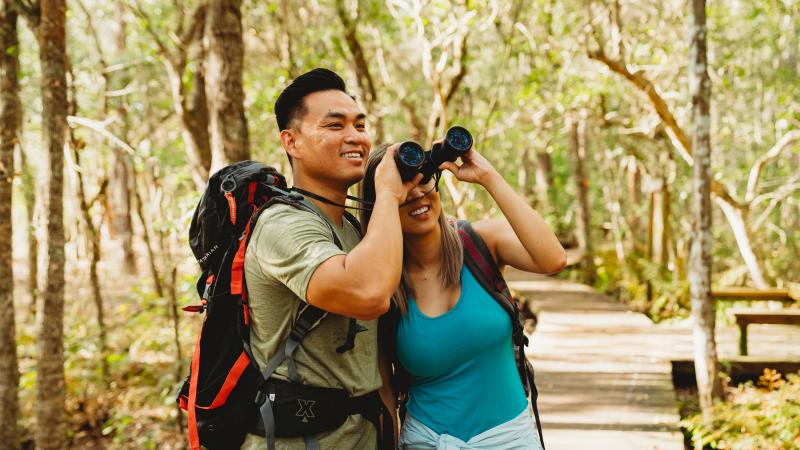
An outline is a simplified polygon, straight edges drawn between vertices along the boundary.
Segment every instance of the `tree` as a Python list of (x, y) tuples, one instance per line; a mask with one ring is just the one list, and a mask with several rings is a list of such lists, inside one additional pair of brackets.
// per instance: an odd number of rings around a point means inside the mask
[(17, 76), (19, 69), (17, 27), (17, 13), (12, 4), (12, 0), (4, 0), (0, 5), (0, 67), (0, 237), (0, 279), (0, 425), (0, 449), (18, 449), (17, 421), (19, 412), (18, 401), (18, 390), (19, 376), (17, 359), (12, 256), (12, 193), (14, 170), (14, 150), (20, 125), (21, 107), (19, 96), (19, 84)]
[[(753, 225), (749, 220), (754, 207), (769, 198), (785, 198), (800, 189), (800, 183), (790, 183), (787, 189), (781, 189), (758, 196), (759, 181), (764, 165), (772, 161), (800, 140), (800, 130), (790, 130), (778, 139), (772, 147), (755, 161), (751, 169), (744, 200), (737, 198), (736, 193), (723, 181), (712, 178), (710, 182), (710, 188), (715, 202), (723, 213), (729, 224), (740, 254), (754, 285), (759, 288), (767, 288), (768, 284), (753, 245), (754, 233), (761, 223), (760, 219)], [(684, 162), (690, 167), (694, 165), (694, 155), (693, 140), (679, 124), (672, 110), (657, 86), (646, 74), (644, 70), (635, 70), (628, 64), (626, 46), (622, 36), (622, 28), (619, 2), (615, 2), (612, 10), (608, 15), (611, 19), (612, 34), (617, 54), (613, 55), (606, 52), (606, 42), (592, 17), (589, 24), (598, 47), (588, 52), (590, 58), (603, 64), (611, 71), (623, 77), (640, 91), (645, 94), (664, 126), (673, 148)]]
[[(154, 40), (168, 76), (171, 90), (173, 107), (181, 122), (181, 132), (188, 159), (192, 169), (192, 177), (198, 190), (204, 189), (208, 178), (212, 160), (209, 132), (209, 114), (206, 97), (205, 78), (202, 68), (197, 68), (186, 74), (191, 50), (194, 43), (200, 50), (199, 60), (201, 66), (204, 58), (202, 40), (204, 33), (207, 6), (201, 3), (190, 15), (181, 10), (177, 11), (180, 17), (176, 30), (167, 32), (156, 30), (150, 17), (137, 2), (132, 2), (133, 11), (144, 21), (145, 30)], [(166, 35), (178, 36), (176, 45), (172, 48), (161, 38)], [(189, 22), (184, 24), (185, 16), (189, 16)]]
[(593, 285), (596, 275), (594, 264), (594, 244), (591, 234), (591, 211), (589, 199), (589, 179), (586, 166), (588, 161), (587, 124), (587, 111), (583, 109), (578, 113), (571, 114), (568, 123), (570, 157), (573, 165), (573, 175), (576, 187), (576, 230), (579, 246), (584, 253), (582, 262), (583, 280), (586, 284)]
[(66, 0), (41, 0), (38, 5), (38, 21), (35, 34), (39, 43), (39, 52), (42, 77), (41, 82), (42, 108), (42, 142), (47, 162), (47, 229), (46, 240), (47, 258), (45, 287), (41, 295), (41, 305), (37, 310), (37, 343), (36, 362), (37, 372), (36, 395), (36, 422), (43, 425), (36, 428), (35, 439), (37, 449), (62, 449), (66, 447), (66, 430), (63, 331), (65, 268), (63, 209), (63, 190), (64, 150), (67, 108), (66, 63)]
[(700, 404), (707, 422), (710, 423), (713, 399), (721, 396), (721, 382), (717, 374), (717, 357), (715, 337), (715, 311), (711, 291), (712, 248), (711, 209), (711, 173), (710, 111), (711, 83), (707, 68), (706, 41), (707, 37), (705, 0), (692, 0), (689, 6), (690, 10), (688, 37), (690, 42), (689, 63), (689, 89), (692, 101), (692, 147), (694, 151), (694, 160), (692, 182), (693, 190), (692, 205), (693, 233), (690, 254), (689, 278), (693, 323), (695, 367)]
[(241, 16), (241, 0), (210, 0), (206, 14), (204, 45), (205, 51), (205, 85), (209, 116), (209, 125), (212, 160), (210, 174), (226, 165), (238, 161), (249, 159), (249, 141), (247, 125), (244, 109), (244, 91), (242, 83), (244, 56)]

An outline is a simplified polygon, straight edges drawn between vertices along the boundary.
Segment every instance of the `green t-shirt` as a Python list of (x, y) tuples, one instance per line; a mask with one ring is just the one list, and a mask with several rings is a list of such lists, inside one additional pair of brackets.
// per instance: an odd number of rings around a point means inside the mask
[[(361, 237), (352, 224), (345, 220), (342, 229), (331, 223), (345, 249), (339, 249), (334, 242), (330, 230), (321, 217), (307, 211), (277, 203), (264, 212), (255, 227), (246, 253), (245, 272), (251, 315), (251, 347), (256, 361), (261, 369), (288, 335), (301, 305), (305, 303), (307, 287), (311, 276), (320, 264), (333, 256), (345, 254), (358, 244)], [(321, 321), (320, 325), (306, 336), (294, 354), (298, 372), (303, 384), (344, 389), (356, 397), (378, 389), (382, 383), (378, 369), (377, 342), (377, 320), (358, 322), (368, 330), (357, 334), (355, 348), (340, 355), (335, 349), (346, 341), (349, 318), (331, 314)], [(359, 415), (350, 416), (340, 428), (317, 436), (321, 449), (370, 449), (376, 447), (376, 432), (372, 424)], [(306, 448), (302, 438), (277, 439), (276, 450), (302, 450)], [(249, 434), (241, 449), (264, 449), (264, 437)], [(284, 363), (275, 371), (273, 378), (288, 380), (288, 367)]]

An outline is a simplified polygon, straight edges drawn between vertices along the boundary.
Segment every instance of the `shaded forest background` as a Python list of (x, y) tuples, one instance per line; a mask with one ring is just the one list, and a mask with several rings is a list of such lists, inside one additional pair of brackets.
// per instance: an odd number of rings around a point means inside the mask
[[(197, 268), (187, 245), (188, 223), (209, 174), (229, 161), (250, 157), (290, 173), (274, 119), (273, 106), (277, 94), (294, 77), (314, 67), (327, 67), (342, 74), (368, 114), (374, 143), (414, 139), (426, 146), (453, 123), (472, 129), (478, 148), (543, 215), (565, 244), (582, 249), (582, 263), (562, 276), (579, 278), (649, 314), (655, 320), (680, 320), (689, 314), (688, 260), (691, 229), (692, 163), (686, 1), (616, 1), (494, 0), (490, 1), (356, 0), (239, 1), (71, 0), (66, 3), (65, 113), (63, 200), (65, 286), (63, 339), (68, 442), (73, 447), (180, 448), (183, 444), (173, 392), (184, 376), (200, 320), (178, 309), (195, 302)], [(708, 64), (712, 86), (711, 121), (713, 216), (713, 286), (783, 287), (800, 280), (800, 33), (800, 3), (796, 0), (757, 1), (717, 0), (708, 5)], [(0, 237), (12, 243), (19, 391), (20, 442), (30, 445), (36, 432), (37, 299), (45, 290), (47, 236), (48, 154), (42, 133), (48, 127), (41, 87), (47, 73), (40, 61), (43, 4), (5, 0), (3, 7), (4, 58), (18, 59), (19, 128), (13, 151), (13, 235)], [(473, 219), (499, 215), (485, 192), (446, 176), (445, 197), (450, 212)], [(17, 14), (18, 43), (8, 45), (9, 14)], [(3, 77), (5, 100), (11, 81)]]

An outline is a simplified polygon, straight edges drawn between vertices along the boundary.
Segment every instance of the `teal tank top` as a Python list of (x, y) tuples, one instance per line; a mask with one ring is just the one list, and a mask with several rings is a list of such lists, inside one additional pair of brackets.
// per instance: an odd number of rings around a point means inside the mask
[(400, 320), (396, 336), (397, 353), (400, 362), (413, 377), (407, 408), (408, 413), (437, 433), (454, 436), (466, 442), (473, 437), (489, 429), (513, 419), (527, 408), (527, 401), (514, 358), (511, 321), (508, 315), (500, 306), (479, 284), (465, 265), (461, 271), (461, 294), (455, 306), (449, 311), (437, 317), (426, 316), (418, 308), (413, 298), (409, 298), (408, 312)]

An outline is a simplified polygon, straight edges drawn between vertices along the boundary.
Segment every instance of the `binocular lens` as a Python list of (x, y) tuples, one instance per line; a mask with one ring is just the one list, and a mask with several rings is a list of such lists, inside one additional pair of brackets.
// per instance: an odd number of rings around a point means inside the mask
[(425, 155), (423, 149), (417, 144), (413, 142), (403, 142), (398, 150), (397, 155), (400, 161), (403, 165), (416, 168), (422, 165)]
[(447, 145), (454, 150), (461, 153), (468, 151), (472, 145), (472, 136), (467, 130), (461, 127), (451, 127), (448, 131), (445, 138)]

